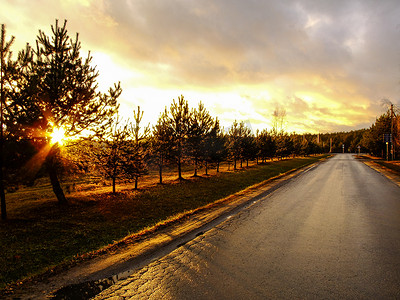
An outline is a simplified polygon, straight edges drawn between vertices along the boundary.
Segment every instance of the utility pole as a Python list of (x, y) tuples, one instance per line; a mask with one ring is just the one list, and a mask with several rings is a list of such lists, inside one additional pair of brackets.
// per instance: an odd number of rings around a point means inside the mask
[(394, 160), (395, 160), (395, 153), (394, 140), (395, 140), (393, 135), (394, 129), (393, 131), (394, 125), (394, 115), (393, 104), (391, 104), (391, 109), (390, 107), (391, 115), (391, 141), (390, 139), (391, 147), (391, 159)]

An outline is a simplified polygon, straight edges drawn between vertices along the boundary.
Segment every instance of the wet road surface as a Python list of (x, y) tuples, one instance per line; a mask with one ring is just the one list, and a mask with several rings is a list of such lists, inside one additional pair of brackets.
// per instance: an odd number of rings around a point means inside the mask
[(279, 299), (307, 298), (352, 299), (356, 298), (371, 299), (400, 298), (400, 188), (380, 174), (355, 159), (351, 155), (339, 154), (332, 158), (294, 179), (279, 189), (202, 235), (184, 245), (162, 258), (152, 263), (98, 295), (96, 299)]

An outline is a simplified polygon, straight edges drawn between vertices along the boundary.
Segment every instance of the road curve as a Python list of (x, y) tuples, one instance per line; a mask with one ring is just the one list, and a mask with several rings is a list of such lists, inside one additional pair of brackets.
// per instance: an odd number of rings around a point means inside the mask
[(294, 179), (279, 189), (202, 235), (142, 269), (99, 294), (95, 299), (276, 299), (311, 298), (348, 299), (352, 298), (375, 299), (400, 298), (400, 188), (383, 176), (347, 154), (339, 154)]

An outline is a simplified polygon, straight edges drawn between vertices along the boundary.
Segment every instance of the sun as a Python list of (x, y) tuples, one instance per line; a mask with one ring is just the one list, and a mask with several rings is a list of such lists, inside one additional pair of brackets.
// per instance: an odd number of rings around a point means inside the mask
[(64, 128), (60, 127), (55, 127), (50, 135), (51, 140), (50, 141), (51, 145), (56, 144), (62, 145), (65, 139), (66, 139), (65, 132)]

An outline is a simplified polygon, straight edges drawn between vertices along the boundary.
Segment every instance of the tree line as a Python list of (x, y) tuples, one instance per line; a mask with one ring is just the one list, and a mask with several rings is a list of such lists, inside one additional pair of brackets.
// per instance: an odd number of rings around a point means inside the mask
[(376, 118), (376, 120), (364, 134), (361, 141), (361, 146), (375, 156), (390, 159), (398, 159), (400, 156), (400, 110), (398, 106), (391, 104), (387, 112)]
[[(166, 166), (176, 165), (178, 179), (182, 180), (182, 166), (190, 164), (193, 168), (193, 176), (198, 176), (198, 169), (203, 167), (206, 175), (211, 167), (219, 172), (220, 162), (228, 162), (235, 171), (252, 161), (260, 163), (277, 158), (326, 152), (338, 152), (344, 143), (348, 150), (354, 151), (360, 145), (375, 152), (372, 141), (375, 137), (373, 129), (342, 133), (314, 135), (310, 134), (301, 135), (284, 132), (283, 125), (286, 114), (284, 110), (275, 110), (273, 115), (274, 125), (272, 129), (253, 132), (242, 122), (235, 121), (226, 132), (221, 127), (218, 118), (212, 116), (201, 101), (195, 108), (190, 108), (188, 102), (182, 94), (162, 112), (154, 126), (142, 124), (143, 112), (139, 107), (132, 111), (131, 120), (123, 121), (118, 115), (118, 98), (122, 91), (120, 83), (116, 83), (105, 93), (98, 92), (96, 80), (98, 72), (91, 64), (92, 58), (89, 52), (85, 59), (80, 54), (81, 46), (78, 33), (73, 39), (68, 34), (65, 21), (61, 26), (57, 20), (49, 36), (40, 30), (34, 47), (27, 44), (14, 60), (10, 49), (15, 37), (7, 40), (3, 24), (0, 45), (1, 62), (0, 191), (2, 219), (6, 219), (5, 189), (21, 183), (31, 185), (38, 176), (48, 176), (59, 204), (68, 204), (60, 182), (60, 174), (65, 173), (100, 173), (103, 177), (112, 181), (112, 192), (116, 192), (117, 180), (133, 180), (137, 189), (139, 180), (153, 166), (158, 169), (159, 183), (163, 183), (163, 173)], [(65, 140), (55, 142), (54, 134), (61, 130)]]

